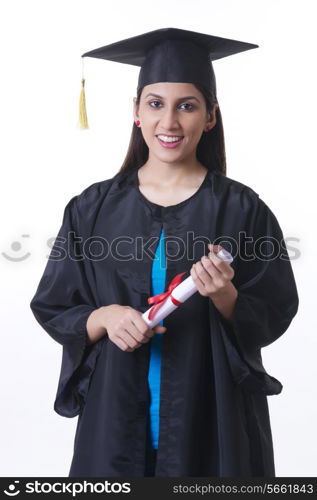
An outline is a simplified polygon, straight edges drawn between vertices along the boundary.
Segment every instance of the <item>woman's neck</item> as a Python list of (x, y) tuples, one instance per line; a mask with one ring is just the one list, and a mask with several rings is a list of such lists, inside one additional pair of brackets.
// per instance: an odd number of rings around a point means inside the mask
[(182, 184), (195, 184), (200, 182), (205, 176), (208, 169), (196, 160), (196, 164), (174, 164), (158, 162), (156, 163), (147, 161), (143, 166), (139, 168), (139, 176), (144, 183), (150, 182), (151, 183), (161, 185), (174, 185), (176, 186)]

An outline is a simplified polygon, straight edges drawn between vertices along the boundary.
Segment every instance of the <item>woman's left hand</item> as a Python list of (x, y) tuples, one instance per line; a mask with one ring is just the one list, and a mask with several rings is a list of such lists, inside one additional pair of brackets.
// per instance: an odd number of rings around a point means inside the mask
[(199, 293), (204, 296), (207, 296), (211, 298), (215, 298), (227, 292), (232, 285), (231, 281), (234, 276), (234, 271), (229, 262), (224, 261), (215, 255), (223, 248), (219, 245), (208, 244), (210, 252), (207, 256), (203, 256), (199, 262), (193, 264), (190, 273)]

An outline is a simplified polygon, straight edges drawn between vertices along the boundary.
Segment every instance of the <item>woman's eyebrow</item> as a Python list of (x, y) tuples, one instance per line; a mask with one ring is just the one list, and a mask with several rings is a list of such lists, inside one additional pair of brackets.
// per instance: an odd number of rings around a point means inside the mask
[[(192, 99), (197, 100), (195, 101), (200, 102), (198, 98), (194, 96), (183, 96), (185, 97), (177, 98), (177, 101), (187, 100)], [(164, 99), (163, 97), (157, 94), (153, 93), (150, 93), (145, 96), (146, 98), (150, 96), (156, 97), (159, 98)]]

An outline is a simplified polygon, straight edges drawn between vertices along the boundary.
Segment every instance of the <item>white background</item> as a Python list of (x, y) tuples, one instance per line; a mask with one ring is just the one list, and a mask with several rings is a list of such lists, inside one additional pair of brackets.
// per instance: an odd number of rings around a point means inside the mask
[[(64, 419), (52, 411), (61, 362), (61, 349), (37, 323), (28, 306), (43, 272), (48, 252), (47, 239), (57, 235), (66, 203), (90, 184), (112, 177), (119, 169), (125, 156), (132, 127), (132, 99), (135, 94), (138, 72), (137, 67), (86, 58), (85, 67), (87, 107), (90, 129), (83, 132), (77, 126), (78, 104), (82, 66), (81, 54), (97, 47), (162, 27), (182, 28), (258, 44), (260, 48), (214, 62), (218, 89), (218, 97), (224, 121), (228, 168), (227, 175), (253, 188), (277, 216), (285, 237), (297, 238), (295, 245), (300, 251), (300, 257), (292, 262), (300, 298), (299, 311), (285, 335), (262, 351), (266, 371), (284, 383), (283, 393), (269, 397), (277, 476), (315, 476), (317, 471), (316, 408), (316, 263), (316, 187), (316, 54), (314, 1), (270, 0), (121, 1), (91, 0), (8, 0), (1, 3), (0, 17), (1, 65), (0, 95), (1, 159), (1, 307), (1, 476), (67, 476), (72, 456), (76, 419)], [(9, 259), (24, 257), (29, 252), (29, 256), (17, 263)]]

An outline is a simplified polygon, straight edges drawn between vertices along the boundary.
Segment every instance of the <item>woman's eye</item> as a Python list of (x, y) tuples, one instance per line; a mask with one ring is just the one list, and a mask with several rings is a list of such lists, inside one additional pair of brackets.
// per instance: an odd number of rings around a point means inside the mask
[(160, 102), (158, 101), (152, 101), (148, 103), (150, 104), (149, 105), (152, 107), (156, 108), (158, 106), (153, 106), (151, 105), (157, 103), (160, 104)]
[[(180, 107), (185, 106), (187, 107), (182, 109), (185, 109), (187, 111), (191, 111), (196, 107), (189, 103), (183, 103), (179, 105), (181, 106)], [(161, 105), (160, 101), (153, 101), (149, 102), (149, 105), (154, 108), (159, 108), (160, 104)]]
[(185, 109), (189, 111), (190, 111), (195, 108), (194, 107), (192, 104), (188, 103), (184, 103), (180, 105), (183, 106), (188, 106), (190, 107)]

